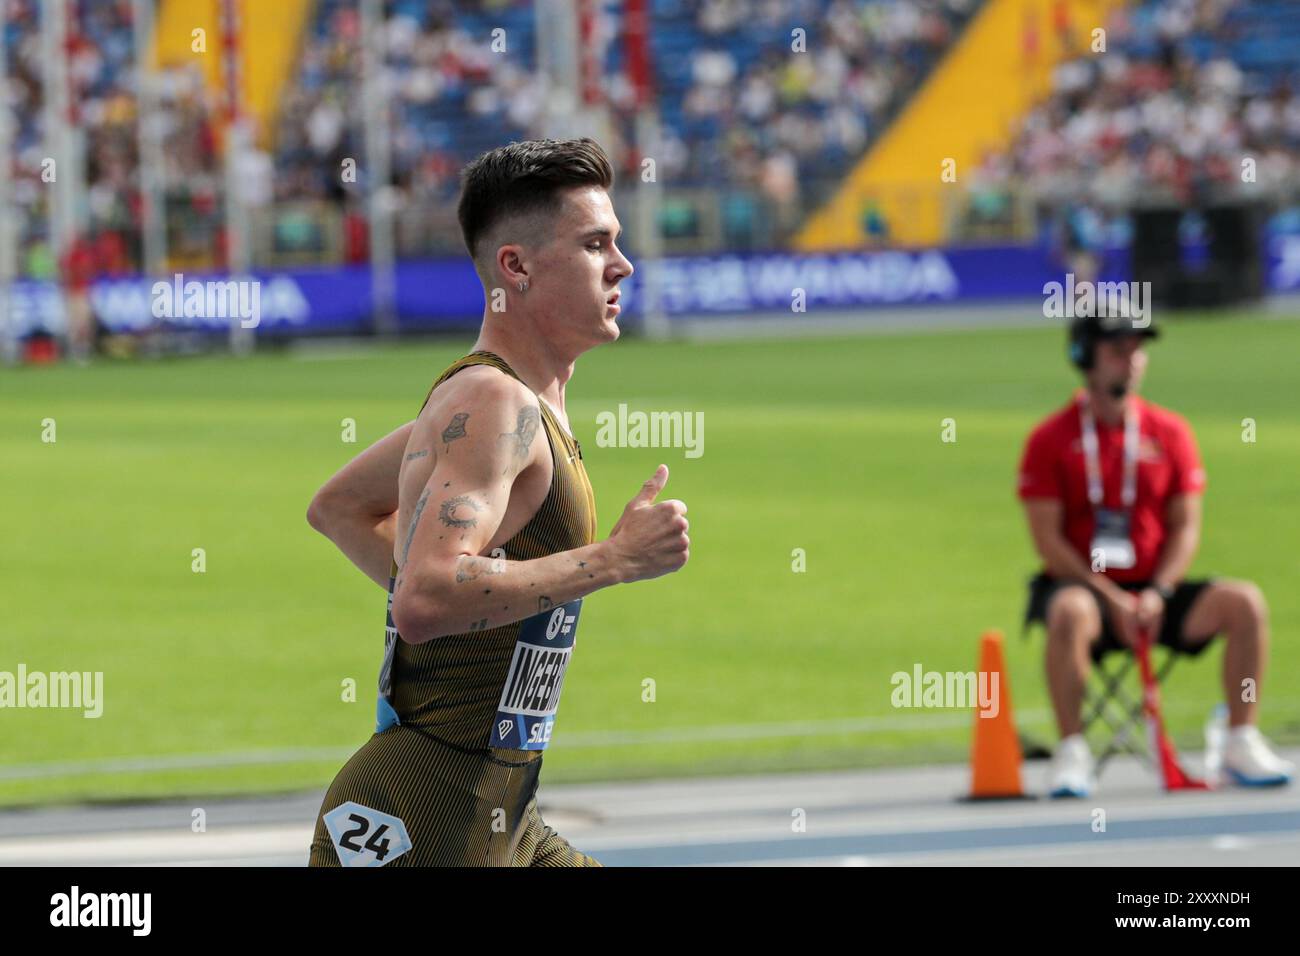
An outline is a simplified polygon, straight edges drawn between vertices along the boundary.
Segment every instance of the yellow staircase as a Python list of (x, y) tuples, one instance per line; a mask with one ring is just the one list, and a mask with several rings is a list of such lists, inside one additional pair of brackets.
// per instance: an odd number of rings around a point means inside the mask
[[(314, 0), (241, 0), (239, 7), (242, 19), (241, 44), (243, 80), (243, 100), (247, 112), (253, 118), (256, 138), (263, 145), (268, 144), (278, 103), (295, 65), (302, 33), (314, 11)], [(220, 0), (162, 0), (156, 20), (155, 54), (159, 65), (164, 67), (195, 64), (202, 70), (209, 89), (219, 91), (223, 88), (220, 16)], [(204, 52), (194, 51), (194, 30), (203, 29)]]
[[(868, 241), (863, 224), (865, 212), (875, 209), (887, 224), (889, 245), (932, 246), (944, 241), (948, 212), (964, 190), (964, 177), (977, 167), (986, 151), (1007, 148), (1025, 111), (1049, 91), (1051, 70), (1065, 58), (1092, 54), (1094, 28), (1105, 28), (1111, 10), (1124, 5), (1124, 0), (988, 0), (959, 40), (884, 134), (847, 177), (829, 203), (811, 215), (793, 242), (796, 248), (809, 251), (856, 248)], [(949, 159), (957, 181), (945, 182), (941, 177)], [(1069, 25), (1068, 32), (1057, 25), (1063, 13)]]

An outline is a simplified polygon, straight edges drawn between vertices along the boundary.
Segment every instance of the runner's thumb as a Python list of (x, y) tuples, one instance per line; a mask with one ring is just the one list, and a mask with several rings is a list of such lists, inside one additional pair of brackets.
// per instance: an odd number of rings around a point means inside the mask
[(629, 504), (630, 508), (644, 507), (654, 502), (657, 495), (664, 487), (668, 479), (669, 472), (666, 465), (661, 464), (653, 475), (645, 482), (640, 490)]

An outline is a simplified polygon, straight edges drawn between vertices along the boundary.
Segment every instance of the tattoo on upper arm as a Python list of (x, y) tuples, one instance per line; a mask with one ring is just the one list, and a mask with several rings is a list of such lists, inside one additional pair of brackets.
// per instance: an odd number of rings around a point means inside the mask
[(470, 414), (461, 412), (453, 415), (451, 421), (442, 433), (442, 439), (445, 446), (458, 439), (464, 437), (467, 433), (465, 428), (465, 424)]
[(413, 512), (404, 544), (401, 562), (405, 566), (411, 544), (430, 493), (427, 487), (418, 500)]
[(462, 516), (458, 517), (456, 513), (458, 509), (467, 508), (476, 513), (483, 510), (469, 495), (459, 495), (444, 501), (440, 508), (439, 517), (446, 526), (451, 527), (465, 529), (476, 527), (478, 520), (474, 517), (465, 517), (462, 510)]
[(500, 434), (500, 438), (510, 438), (514, 440), (513, 455), (517, 461), (517, 465), (526, 460), (537, 431), (540, 419), (539, 408), (534, 405), (526, 405), (518, 411), (516, 428), (514, 432)]

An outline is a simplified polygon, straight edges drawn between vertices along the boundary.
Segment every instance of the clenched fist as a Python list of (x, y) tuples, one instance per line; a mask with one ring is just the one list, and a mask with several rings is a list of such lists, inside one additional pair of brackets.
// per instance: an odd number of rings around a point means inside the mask
[(606, 541), (621, 580), (627, 582), (650, 579), (678, 570), (686, 564), (689, 554), (688, 522), (685, 516), (687, 509), (683, 501), (672, 499), (655, 504), (655, 498), (665, 485), (669, 474), (667, 466), (661, 464), (628, 505)]

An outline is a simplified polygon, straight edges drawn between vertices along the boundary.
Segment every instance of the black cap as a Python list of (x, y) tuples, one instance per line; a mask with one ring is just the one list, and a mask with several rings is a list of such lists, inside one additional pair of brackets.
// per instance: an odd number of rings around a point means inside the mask
[(1127, 335), (1135, 335), (1152, 339), (1158, 338), (1160, 334), (1150, 316), (1143, 317), (1107, 314), (1103, 316), (1092, 315), (1076, 317), (1069, 326), (1068, 353), (1071, 362), (1081, 369), (1091, 369), (1095, 355), (1095, 342), (1100, 339), (1112, 339)]
[(1115, 315), (1089, 316), (1081, 318), (1089, 334), (1102, 338), (1113, 338), (1125, 335), (1138, 335), (1149, 338), (1157, 338), (1160, 334), (1150, 315), (1143, 317), (1119, 314)]

